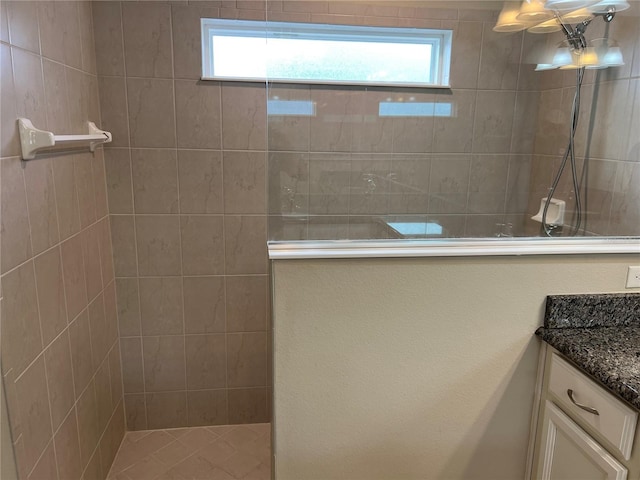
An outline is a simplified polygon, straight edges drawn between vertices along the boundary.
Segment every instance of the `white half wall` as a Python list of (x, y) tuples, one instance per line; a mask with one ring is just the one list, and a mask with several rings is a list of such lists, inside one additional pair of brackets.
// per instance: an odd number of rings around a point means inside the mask
[(546, 294), (624, 292), (627, 266), (639, 263), (639, 255), (554, 256), (331, 260), (279, 260), (273, 262), (274, 356), (274, 445), (276, 480), (520, 479), (524, 478), (539, 346), (533, 332), (542, 322)]

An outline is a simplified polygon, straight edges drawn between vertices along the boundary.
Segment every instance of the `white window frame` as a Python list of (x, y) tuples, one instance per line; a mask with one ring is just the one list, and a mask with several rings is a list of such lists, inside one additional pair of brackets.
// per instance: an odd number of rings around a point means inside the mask
[[(450, 74), (452, 30), (360, 26), (281, 22), (236, 20), (201, 18), (202, 46), (202, 80), (235, 81), (344, 85), (411, 87), (450, 88), (449, 76)], [(418, 44), (431, 44), (431, 66), (429, 70), (430, 78), (423, 82), (389, 82), (382, 80), (369, 80), (347, 81), (327, 79), (305, 79), (217, 76), (213, 70), (213, 56), (212, 39), (214, 35), (237, 35), (264, 38), (266, 42), (270, 38), (285, 38), (318, 39), (369, 42)]]

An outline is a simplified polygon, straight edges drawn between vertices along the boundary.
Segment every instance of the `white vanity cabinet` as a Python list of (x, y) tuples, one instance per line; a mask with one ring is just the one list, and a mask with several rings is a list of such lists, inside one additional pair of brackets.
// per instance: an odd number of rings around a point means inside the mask
[(544, 365), (532, 456), (532, 480), (640, 480), (640, 435), (638, 431), (638, 412), (633, 408), (599, 385), (561, 356), (558, 352), (544, 343), (543, 353)]

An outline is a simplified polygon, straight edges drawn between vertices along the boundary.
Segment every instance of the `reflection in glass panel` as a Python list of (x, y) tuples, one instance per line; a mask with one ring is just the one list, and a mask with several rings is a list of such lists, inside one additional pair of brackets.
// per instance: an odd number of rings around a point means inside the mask
[[(271, 109), (268, 118), (269, 167), (269, 239), (278, 240), (517, 237), (556, 236), (640, 236), (640, 101), (640, 9), (634, 8), (618, 13), (610, 24), (595, 16), (585, 33), (587, 45), (612, 46), (623, 55), (624, 65), (584, 69), (574, 142), (577, 184), (580, 195), (580, 227), (575, 231), (578, 223), (577, 198), (569, 157), (562, 175), (557, 175), (568, 145), (579, 69), (542, 69), (538, 66), (552, 62), (554, 50), (566, 40), (561, 30), (539, 35), (523, 30), (507, 34), (494, 30), (499, 11), (495, 2), (474, 2), (473, 10), (460, 10), (445, 25), (453, 30), (451, 89), (267, 84), (268, 101), (287, 101), (309, 106), (297, 112)], [(342, 12), (335, 22), (360, 24), (432, 25), (446, 13), (420, 1), (404, 2), (412, 8), (373, 9), (366, 15)], [(536, 217), (557, 176), (557, 185), (548, 206), (547, 233)], [(562, 221), (556, 214), (561, 204), (564, 208)], [(327, 13), (321, 19), (327, 23), (333, 16)]]

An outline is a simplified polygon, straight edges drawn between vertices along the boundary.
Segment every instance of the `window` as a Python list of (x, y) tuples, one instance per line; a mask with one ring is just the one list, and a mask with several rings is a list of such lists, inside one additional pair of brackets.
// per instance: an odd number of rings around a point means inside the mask
[(448, 30), (351, 26), (297, 23), (202, 19), (203, 65), (203, 79), (303, 83), (370, 85), (448, 87), (452, 32)]

